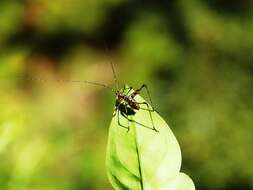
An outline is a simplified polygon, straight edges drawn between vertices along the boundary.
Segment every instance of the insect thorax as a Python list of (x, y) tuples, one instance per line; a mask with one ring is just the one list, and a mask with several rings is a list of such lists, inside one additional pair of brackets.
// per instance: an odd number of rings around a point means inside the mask
[(137, 109), (139, 108), (135, 106), (137, 106), (134, 100), (131, 100), (130, 97), (126, 96), (122, 94), (121, 94), (116, 96), (116, 101), (115, 105), (116, 109), (117, 109), (122, 113), (126, 115), (135, 115), (136, 112), (135, 109), (139, 110)]

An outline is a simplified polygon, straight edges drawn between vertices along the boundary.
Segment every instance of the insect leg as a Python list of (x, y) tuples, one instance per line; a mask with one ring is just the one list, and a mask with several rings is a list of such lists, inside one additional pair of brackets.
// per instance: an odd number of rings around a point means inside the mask
[(114, 118), (117, 112), (117, 108), (115, 108), (113, 114), (113, 116)]
[(114, 113), (113, 111), (113, 116), (114, 118), (117, 113), (118, 108), (119, 110), (119, 106), (115, 106)]
[[(126, 105), (124, 105), (124, 106), (126, 113), (126, 117), (128, 118), (128, 113)], [(130, 129), (129, 124), (129, 118), (128, 120), (127, 118), (128, 126), (128, 131), (127, 131), (128, 133)]]
[(151, 105), (153, 111), (157, 111), (155, 112), (159, 113), (154, 107), (151, 97), (148, 87), (146, 84), (143, 84), (140, 88), (135, 91), (131, 96), (133, 99), (138, 93), (139, 95), (141, 91), (144, 87), (148, 96), (149, 101)]
[[(121, 124), (119, 118), (119, 114), (120, 112), (122, 116), (123, 114), (118, 110), (120, 109), (117, 109), (117, 113), (118, 117), (117, 116), (118, 121), (118, 125), (122, 127), (127, 129), (127, 133), (129, 130), (129, 126), (127, 127)], [(128, 119), (128, 118), (127, 117), (127, 119)]]
[(134, 87), (129, 87), (129, 89), (127, 93), (125, 94), (128, 95), (129, 93), (133, 88)]
[(159, 131), (155, 128), (152, 115), (151, 112), (154, 112), (153, 107), (151, 110), (150, 108), (148, 104), (149, 103), (143, 102), (141, 103), (137, 103), (140, 104), (144, 104), (148, 107), (146, 108), (148, 109), (142, 108), (139, 109), (146, 110), (149, 112), (149, 113), (152, 124), (153, 130), (155, 130), (157, 132)]
[(157, 131), (158, 132), (157, 130), (151, 127), (145, 125), (139, 122), (132, 119), (130, 119), (124, 114), (121, 115), (126, 118), (129, 122), (132, 122), (140, 125), (146, 128)]
[(133, 88), (134, 87), (128, 87), (126, 88), (125, 84), (123, 90), (124, 91), (127, 89), (129, 89), (126, 94), (127, 96), (129, 93)]
[(154, 108), (150, 93), (148, 89), (148, 86), (145, 84), (143, 84), (139, 89), (135, 90), (136, 91), (132, 93), (131, 97), (134, 98), (137, 94), (141, 94), (140, 93), (143, 88), (145, 88), (146, 92), (148, 96), (148, 98), (149, 100), (153, 111), (156, 111)]

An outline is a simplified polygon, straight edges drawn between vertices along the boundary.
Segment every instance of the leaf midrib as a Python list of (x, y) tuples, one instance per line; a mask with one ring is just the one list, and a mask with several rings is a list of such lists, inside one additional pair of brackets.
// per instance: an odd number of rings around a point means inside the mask
[(136, 124), (134, 124), (134, 129), (135, 135), (134, 133), (136, 147), (136, 151), (137, 155), (138, 163), (139, 168), (137, 169), (139, 169), (140, 179), (141, 190), (143, 190), (143, 184), (142, 171), (141, 162), (139, 153), (139, 149), (137, 139), (137, 131)]

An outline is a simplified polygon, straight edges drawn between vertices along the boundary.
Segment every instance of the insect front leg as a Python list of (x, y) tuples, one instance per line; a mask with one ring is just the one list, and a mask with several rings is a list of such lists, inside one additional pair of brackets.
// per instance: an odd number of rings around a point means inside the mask
[[(128, 118), (128, 113), (126, 105), (124, 105), (124, 106), (126, 113), (126, 117)], [(127, 131), (128, 133), (130, 129), (129, 122), (129, 118), (128, 120), (127, 118), (128, 126), (128, 131)]]
[(129, 89), (126, 94), (127, 96), (133, 88), (134, 87), (129, 87)]
[(128, 89), (127, 93), (126, 94), (126, 95), (130, 94), (128, 93), (134, 88), (132, 87), (131, 86), (126, 88), (126, 86), (124, 84), (123, 91), (124, 91)]
[(115, 117), (117, 113), (117, 108), (116, 106), (113, 113), (113, 117)]
[(127, 133), (130, 129), (129, 125), (129, 121), (127, 117), (128, 124), (128, 127), (125, 126), (120, 123), (120, 119), (119, 114), (120, 114), (125, 117), (121, 111), (119, 109), (120, 104), (121, 105), (120, 103), (117, 107), (117, 111), (116, 109), (117, 113), (117, 115), (118, 125), (122, 127), (127, 129)]

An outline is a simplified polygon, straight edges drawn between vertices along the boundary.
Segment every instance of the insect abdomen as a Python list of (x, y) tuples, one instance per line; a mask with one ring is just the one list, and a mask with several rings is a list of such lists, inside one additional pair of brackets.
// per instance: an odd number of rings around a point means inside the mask
[(128, 103), (131, 108), (138, 110), (140, 109), (140, 107), (138, 103), (134, 101), (129, 101)]

